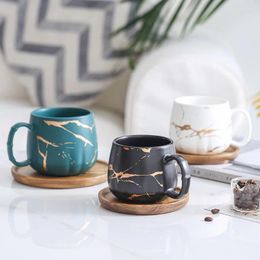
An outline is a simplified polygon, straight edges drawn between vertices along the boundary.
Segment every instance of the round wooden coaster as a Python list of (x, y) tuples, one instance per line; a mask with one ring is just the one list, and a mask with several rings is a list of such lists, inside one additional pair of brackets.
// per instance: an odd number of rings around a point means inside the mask
[(224, 164), (228, 163), (233, 160), (237, 157), (240, 151), (240, 149), (239, 148), (234, 146), (230, 146), (227, 150), (223, 152), (218, 154), (206, 155), (198, 155), (181, 153), (177, 151), (177, 155), (178, 154), (184, 157), (189, 163), (194, 165), (205, 164)]
[(111, 211), (121, 213), (139, 215), (152, 215), (163, 214), (173, 212), (185, 206), (187, 203), (189, 199), (189, 195), (188, 194), (179, 199), (176, 200), (168, 197), (163, 198), (161, 201), (151, 204), (135, 204), (123, 202), (119, 201), (111, 192), (108, 188), (104, 188), (99, 192), (98, 196), (102, 207)]
[(13, 166), (11, 170), (13, 176), (16, 181), (22, 184), (35, 187), (55, 189), (62, 189), (75, 188), (86, 187), (96, 185), (105, 182), (107, 179), (107, 168), (108, 166), (106, 162), (98, 160), (94, 166), (90, 170), (83, 174), (77, 176), (61, 177), (52, 177), (40, 175), (34, 170), (29, 166), (23, 167), (19, 167)]

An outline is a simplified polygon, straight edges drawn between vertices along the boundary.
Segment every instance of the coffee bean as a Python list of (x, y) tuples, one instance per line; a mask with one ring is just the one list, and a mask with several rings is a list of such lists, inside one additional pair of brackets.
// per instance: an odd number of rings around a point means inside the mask
[(211, 217), (205, 217), (204, 220), (206, 222), (212, 222), (213, 220), (213, 218)]
[(217, 214), (221, 211), (220, 210), (216, 208), (212, 208), (214, 209), (211, 209), (211, 213), (213, 214)]
[(247, 183), (250, 184), (256, 185), (256, 181), (252, 179), (250, 180), (248, 180)]
[(242, 188), (246, 185), (246, 181), (242, 180), (241, 180), (237, 183), (240, 188)]

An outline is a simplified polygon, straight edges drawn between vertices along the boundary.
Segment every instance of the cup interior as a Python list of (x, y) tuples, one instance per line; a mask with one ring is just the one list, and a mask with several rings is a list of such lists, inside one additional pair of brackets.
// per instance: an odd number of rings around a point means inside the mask
[(70, 107), (57, 107), (55, 108), (41, 108), (33, 111), (32, 114), (34, 116), (42, 118), (70, 118), (86, 116), (90, 114), (91, 112), (88, 110), (80, 108)]
[(229, 102), (226, 100), (221, 98), (210, 96), (183, 96), (176, 99), (175, 102), (182, 105), (195, 106), (209, 106), (224, 105)]
[(117, 145), (132, 147), (158, 147), (173, 144), (173, 141), (170, 139), (166, 137), (161, 136), (149, 135), (128, 135), (130, 136), (126, 136), (120, 137), (114, 140), (114, 143)]

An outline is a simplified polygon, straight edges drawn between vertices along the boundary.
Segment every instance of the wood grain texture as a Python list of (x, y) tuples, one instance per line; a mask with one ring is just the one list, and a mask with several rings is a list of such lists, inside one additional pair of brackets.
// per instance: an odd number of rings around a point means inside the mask
[(30, 166), (23, 167), (19, 167), (13, 166), (11, 170), (13, 176), (16, 181), (22, 184), (30, 186), (43, 188), (54, 189), (64, 189), (86, 187), (96, 185), (105, 182), (107, 179), (107, 172), (108, 166), (106, 162), (98, 160), (94, 166), (90, 170), (83, 174), (77, 176), (61, 177), (52, 177), (40, 175), (35, 172)]
[(123, 202), (119, 201), (110, 191), (109, 188), (105, 188), (100, 191), (98, 195), (100, 203), (102, 207), (111, 211), (121, 213), (127, 214), (142, 215), (155, 215), (168, 213), (173, 212), (183, 207), (187, 204), (189, 199), (189, 195), (188, 194), (177, 200), (167, 197), (164, 198), (160, 201), (156, 203), (150, 204), (135, 204)]
[(177, 151), (177, 154), (183, 156), (189, 163), (190, 164), (194, 165), (213, 164), (224, 164), (228, 163), (233, 160), (239, 155), (240, 151), (240, 149), (239, 148), (234, 146), (230, 146), (225, 152), (217, 154), (207, 155), (198, 155), (181, 153)]

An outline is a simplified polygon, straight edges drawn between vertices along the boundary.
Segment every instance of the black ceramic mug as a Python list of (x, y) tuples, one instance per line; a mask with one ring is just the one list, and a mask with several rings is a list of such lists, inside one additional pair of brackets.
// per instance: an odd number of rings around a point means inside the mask
[[(113, 142), (109, 161), (108, 174), (108, 181), (110, 190), (118, 199), (129, 202), (138, 203), (148, 203), (157, 201), (166, 195), (175, 199), (179, 198), (188, 193), (190, 184), (190, 170), (187, 162), (180, 156), (176, 155), (173, 140), (165, 137), (152, 135), (130, 135), (117, 138)], [(179, 192), (176, 191), (177, 181), (178, 181), (175, 161), (179, 165), (182, 177), (182, 185)]]

